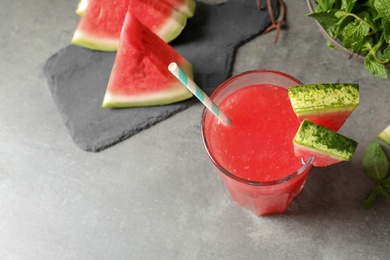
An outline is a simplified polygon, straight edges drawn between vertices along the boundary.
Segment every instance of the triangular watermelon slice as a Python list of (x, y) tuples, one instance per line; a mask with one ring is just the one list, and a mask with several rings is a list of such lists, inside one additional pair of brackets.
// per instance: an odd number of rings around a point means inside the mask
[(306, 119), (335, 131), (339, 130), (346, 120), (359, 104), (359, 88), (358, 84), (340, 83), (331, 83), (329, 84), (306, 84), (290, 87), (288, 90), (289, 97), (294, 111), (301, 122)]
[(81, 17), (73, 36), (72, 43), (86, 48), (104, 51), (117, 51), (120, 33), (128, 7), (128, 0), (88, 0), (88, 4), (82, 17)]
[(307, 160), (312, 156), (316, 156), (312, 165), (319, 167), (323, 167), (343, 161), (350, 161), (356, 149), (358, 144), (357, 142), (329, 129), (314, 123), (307, 120), (303, 120), (293, 140), (295, 155), (301, 157), (305, 160)]
[[(179, 35), (185, 26), (187, 21), (187, 16), (178, 11), (164, 2), (157, 0), (88, 0), (84, 14), (81, 17), (72, 39), (72, 43), (90, 49), (105, 51), (116, 51), (118, 46), (120, 34), (125, 16), (128, 8), (132, 8), (132, 13), (147, 27), (168, 43)], [(81, 3), (85, 4), (85, 2), (79, 2), (80, 7)]]
[(168, 66), (171, 62), (175, 62), (187, 73), (189, 77), (193, 78), (192, 65), (170, 46), (141, 23), (129, 10), (124, 23), (118, 50), (109, 80), (102, 106), (105, 107), (128, 107), (143, 106), (162, 105), (180, 101), (192, 97), (192, 93), (175, 78), (168, 70)]

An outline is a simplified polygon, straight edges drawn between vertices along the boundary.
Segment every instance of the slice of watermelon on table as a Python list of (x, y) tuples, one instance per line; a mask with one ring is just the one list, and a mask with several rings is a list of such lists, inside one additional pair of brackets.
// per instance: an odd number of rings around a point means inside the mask
[(303, 120), (293, 140), (295, 155), (302, 157), (306, 161), (312, 156), (316, 156), (312, 165), (319, 167), (324, 167), (343, 161), (348, 161), (352, 159), (358, 144), (357, 142), (338, 133), (329, 129), (314, 123), (307, 120)]
[(356, 109), (359, 104), (359, 84), (341, 83), (329, 83), (327, 84), (306, 84), (290, 87), (288, 90), (289, 97), (294, 111), (297, 115), (301, 123), (305, 119), (306, 119), (335, 131), (338, 131), (352, 112)]
[(105, 51), (116, 51), (117, 49), (121, 30), (128, 7), (128, 0), (89, 0), (86, 9), (77, 26), (72, 39), (72, 43), (89, 49)]
[[(165, 41), (168, 42), (176, 38), (181, 32), (185, 26), (187, 21), (187, 16), (178, 11), (164, 2), (156, 0), (88, 0), (88, 3), (80, 2), (78, 6), (87, 6), (82, 15), (72, 38), (72, 43), (90, 49), (104, 51), (116, 51), (118, 47), (119, 39), (125, 16), (129, 7), (132, 9), (132, 13), (146, 26)], [(82, 13), (79, 9), (77, 12)]]
[(168, 66), (171, 62), (175, 62), (193, 79), (192, 65), (169, 45), (151, 31), (138, 20), (129, 10), (126, 16), (118, 49), (107, 87), (102, 106), (119, 108), (124, 107), (147, 106), (162, 105), (181, 101), (192, 97), (192, 93), (177, 80), (168, 70)]
[[(162, 0), (165, 2), (180, 12), (181, 12), (189, 17), (191, 17), (194, 15), (196, 7), (196, 1), (194, 0)], [(84, 13), (87, 7), (88, 3), (89, 0), (80, 0), (77, 7), (76, 12), (78, 15), (82, 16)]]
[[(101, 151), (146, 129), (183, 110), (197, 103), (193, 98), (185, 101), (163, 106), (155, 106), (147, 108), (115, 109), (101, 108), (103, 98), (116, 53), (110, 53), (94, 51), (70, 45), (51, 56), (45, 64), (44, 69), (49, 88), (59, 112), (75, 144), (84, 150), (94, 152)], [(179, 38), (172, 44), (177, 51), (193, 64), (196, 82), (210, 95), (213, 89), (230, 75), (235, 51), (238, 47), (252, 39), (266, 28), (270, 22), (267, 10), (257, 10), (256, 3), (252, 1), (230, 0), (225, 3), (216, 5), (198, 1), (195, 15), (189, 21)], [(275, 17), (278, 12), (277, 0), (272, 2)], [(225, 28), (229, 28), (231, 35), (226, 38)], [(245, 19), (238, 18), (245, 12)]]

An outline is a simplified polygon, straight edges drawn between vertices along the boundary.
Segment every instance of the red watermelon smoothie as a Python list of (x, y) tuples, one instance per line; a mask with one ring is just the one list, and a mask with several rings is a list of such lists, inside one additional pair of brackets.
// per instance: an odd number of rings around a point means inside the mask
[(206, 109), (203, 112), (201, 121), (202, 135), (206, 151), (235, 203), (249, 210), (258, 215), (263, 215), (285, 211), (292, 200), (301, 192), (313, 162), (313, 156), (305, 163), (302, 158), (295, 156), (292, 141), (300, 125), (298, 119), (292, 109), (287, 90), (289, 86), (301, 84), (298, 80), (286, 74), (276, 71), (261, 70), (247, 72), (233, 77), (221, 84), (210, 97), (232, 121), (232, 125), (226, 126), (220, 123), (217, 118)]

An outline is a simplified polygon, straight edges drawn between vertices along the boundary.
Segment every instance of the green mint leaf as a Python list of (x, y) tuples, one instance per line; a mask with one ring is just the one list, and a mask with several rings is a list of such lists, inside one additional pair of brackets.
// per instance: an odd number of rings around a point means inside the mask
[(383, 58), (386, 59), (390, 59), (390, 43), (385, 50), (383, 52)]
[(390, 177), (388, 177), (384, 179), (381, 183), (382, 187), (388, 191), (390, 191)]
[(344, 11), (335, 11), (334, 14), (335, 17), (338, 18), (342, 18), (346, 17), (348, 13)]
[(387, 21), (383, 19), (382, 21), (383, 33), (385, 41), (390, 44), (390, 21)]
[(390, 199), (390, 189), (387, 188), (382, 184), (377, 185), (371, 192), (370, 194), (364, 203), (363, 207), (367, 209), (371, 208), (379, 196), (383, 196), (388, 199)]
[(376, 186), (371, 192), (367, 199), (366, 200), (363, 205), (363, 207), (367, 209), (372, 208), (373, 205), (378, 197), (381, 193), (380, 188), (380, 186)]
[(390, 1), (388, 0), (375, 0), (374, 2), (374, 6), (380, 16), (387, 21), (389, 21), (390, 23)]
[(380, 78), (387, 78), (387, 74), (388, 72), (385, 66), (377, 61), (372, 53), (368, 53), (364, 60), (364, 64), (367, 70), (376, 76)]
[(317, 1), (317, 5), (315, 11), (317, 12), (321, 12), (326, 11), (330, 9), (332, 9), (333, 5), (335, 4), (336, 0), (319, 0), (321, 1)]
[(390, 26), (390, 0), (316, 0), (317, 5), (314, 13), (308, 15), (318, 21), (331, 37), (337, 40), (347, 48), (352, 50), (356, 53), (366, 57), (364, 64), (367, 70), (376, 76), (382, 78), (387, 78), (388, 70), (385, 65), (390, 62)]
[(342, 0), (342, 2), (341, 9), (347, 12), (351, 12), (357, 1), (358, 0)]
[(374, 179), (379, 181), (384, 179), (386, 176), (388, 172), (389, 166), (389, 162), (387, 157), (381, 146), (377, 143), (377, 142), (373, 141), (367, 146), (365, 153), (363, 157), (363, 168), (366, 175)]
[(343, 39), (342, 41), (345, 47), (349, 48), (355, 51), (355, 52), (359, 52), (363, 45), (364, 41), (364, 37), (368, 35), (370, 28), (368, 25), (359, 22), (359, 21), (356, 20), (352, 23), (350, 23), (346, 25), (342, 33)]
[(335, 45), (334, 47), (333, 43), (330, 42), (330, 41), (326, 39), (325, 44), (326, 42), (327, 47), (330, 49), (335, 49)]
[(335, 10), (329, 10), (327, 11), (321, 12), (317, 12), (308, 14), (308, 16), (317, 20), (325, 29), (330, 28), (336, 24), (339, 20), (336, 16), (335, 18)]
[(390, 199), (390, 189), (386, 189), (384, 186), (380, 185), (379, 184), (380, 189), (379, 187), (381, 195), (383, 195), (385, 198)]

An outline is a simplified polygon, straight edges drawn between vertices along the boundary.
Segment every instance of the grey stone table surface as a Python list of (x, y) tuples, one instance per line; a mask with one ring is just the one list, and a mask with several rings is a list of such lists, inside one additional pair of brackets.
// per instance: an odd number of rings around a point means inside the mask
[(240, 48), (237, 53), (233, 73), (262, 68), (279, 70), (290, 74), (307, 83), (322, 82), (355, 82), (361, 85), (361, 104), (340, 131), (360, 143), (352, 161), (324, 168), (313, 169), (303, 191), (284, 214), (258, 217), (235, 205), (230, 199), (205, 152), (200, 137), (199, 123), (202, 105), (198, 104), (102, 152), (90, 153), (82, 150), (74, 144), (57, 111), (41, 68), (48, 58), (69, 43), (78, 19), (74, 12), (78, 0), (18, 0), (10, 1), (0, 0), (0, 84), (1, 88), (0, 119), (0, 259), (390, 259), (390, 201), (381, 198), (370, 211), (362, 207), (363, 202), (375, 184), (364, 175), (361, 163), (365, 147), (390, 121), (389, 105), (390, 95), (390, 80), (375, 78), (359, 64), (326, 47), (324, 41), (313, 20), (305, 16), (308, 11), (305, 0), (285, 0), (287, 7), (287, 20), (278, 42), (274, 44), (275, 31), (257, 37)]

